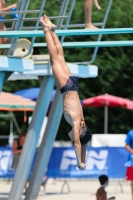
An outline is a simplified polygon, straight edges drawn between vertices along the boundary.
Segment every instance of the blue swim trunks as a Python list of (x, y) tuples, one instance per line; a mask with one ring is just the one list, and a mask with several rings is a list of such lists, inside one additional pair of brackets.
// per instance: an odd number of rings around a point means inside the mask
[(78, 78), (73, 76), (69, 76), (68, 80), (65, 86), (60, 89), (61, 93), (72, 91), (78, 91), (79, 86), (78, 83)]

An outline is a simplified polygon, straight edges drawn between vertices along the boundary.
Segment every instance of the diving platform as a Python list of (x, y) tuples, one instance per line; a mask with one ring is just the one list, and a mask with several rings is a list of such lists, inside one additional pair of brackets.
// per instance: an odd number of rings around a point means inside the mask
[[(7, 79), (10, 80), (19, 80), (34, 79), (38, 79), (38, 76), (44, 76), (53, 75), (52, 71), (52, 67), (49, 63), (43, 62), (39, 62), (41, 63), (35, 63), (34, 65), (34, 69), (30, 71), (25, 71), (22, 73), (15, 72), (11, 74), (11, 76)], [(94, 78), (98, 76), (98, 67), (94, 65), (83, 65), (72, 63), (67, 63), (67, 65), (74, 76), (81, 78)]]
[(33, 60), (30, 60), (13, 57), (1, 56), (0, 57), (0, 71), (15, 72), (13, 71), (20, 72), (29, 71), (34, 69), (34, 64)]

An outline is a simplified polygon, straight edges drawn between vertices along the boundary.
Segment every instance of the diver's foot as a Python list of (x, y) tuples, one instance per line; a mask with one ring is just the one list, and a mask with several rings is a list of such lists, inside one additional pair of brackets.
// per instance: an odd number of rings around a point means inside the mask
[(56, 29), (56, 25), (52, 23), (48, 16), (44, 15), (44, 20), (46, 24), (50, 27), (51, 27), (51, 30), (55, 30)]
[(50, 28), (46, 22), (45, 23), (45, 18), (43, 17), (41, 17), (40, 20), (41, 25), (44, 31), (50, 31), (51, 30), (51, 26)]

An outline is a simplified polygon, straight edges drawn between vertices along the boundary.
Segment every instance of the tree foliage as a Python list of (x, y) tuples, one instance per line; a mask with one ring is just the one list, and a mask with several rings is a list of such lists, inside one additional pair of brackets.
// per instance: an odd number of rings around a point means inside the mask
[[(114, 95), (119, 96), (130, 99), (133, 99), (133, 92), (132, 88), (133, 84), (133, 47), (109, 47), (107, 48), (99, 48), (98, 53), (96, 59), (93, 64), (98, 65), (98, 77), (94, 78), (84, 79), (80, 79), (79, 83), (80, 85), (79, 95), (81, 100), (94, 96), (107, 93)], [(123, 1), (115, 0), (112, 5), (106, 25), (106, 28), (116, 28), (133, 27), (133, 7), (132, 0)], [(123, 108), (109, 108), (109, 133), (125, 133), (133, 127), (133, 111), (127, 110)], [(87, 125), (89, 126), (93, 133), (102, 133), (104, 128), (104, 108), (84, 108), (84, 112)], [(73, 48), (71, 49), (64, 49), (65, 57), (67, 62), (86, 62), (91, 60), (94, 49), (92, 48), (88, 49), (80, 48), (77, 49)], [(7, 81), (3, 88), (4, 91), (10, 92), (14, 92), (21, 89), (34, 87), (39, 85), (38, 82), (33, 80), (31, 81), (18, 81), (12, 82)], [(77, 0), (75, 6), (72, 16), (71, 21), (72, 24), (81, 23), (85, 23), (84, 11), (83, 7), (84, 1), (82, 0), (81, 1)], [(46, 5), (43, 13), (50, 16), (59, 15), (59, 11), (61, 6), (62, 0), (56, 0), (54, 1), (46, 1)], [(92, 18), (93, 22), (102, 22), (104, 17), (108, 2), (102, 0), (99, 2), (102, 8), (100, 11), (93, 8), (93, 13)], [(65, 121), (63, 117), (62, 119), (57, 136), (57, 139), (64, 140), (68, 139), (67, 133), (71, 130), (69, 126)], [(132, 40), (132, 34), (119, 34), (117, 35), (103, 35), (102, 38), (103, 41), (122, 40)], [(97, 36), (78, 36), (74, 37), (66, 37), (64, 41), (93, 41), (97, 40)], [(7, 130), (5, 125), (7, 124), (6, 120), (2, 119), (0, 123), (1, 131), (1, 135), (6, 134)], [(40, 6), (37, 0), (33, 0), (35, 1), (30, 4), (30, 9), (38, 9)], [(22, 115), (19, 117), (21, 126), (23, 125), (23, 119)], [(43, 43), (44, 38), (40, 38), (36, 40)], [(47, 52), (47, 49), (41, 49), (41, 53)]]

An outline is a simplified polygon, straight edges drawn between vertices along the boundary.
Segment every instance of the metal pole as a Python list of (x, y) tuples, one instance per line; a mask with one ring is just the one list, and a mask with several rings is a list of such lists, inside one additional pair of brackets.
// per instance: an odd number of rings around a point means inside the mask
[[(47, 0), (42, 0), (42, 5), (41, 3), (40, 11), (38, 17), (36, 21), (35, 29), (33, 30), (37, 30), (39, 25), (41, 15), (42, 15), (46, 1)], [(29, 55), (32, 51), (33, 45), (35, 41), (36, 37), (32, 37), (31, 42), (31, 43), (29, 51), (24, 57)], [(29, 0), (29, 1), (30, 1), (31, 0)], [(21, 28), (22, 30), (22, 27)]]
[(104, 109), (104, 134), (107, 134), (108, 132), (108, 106), (109, 105), (105, 104)]
[[(21, 30), (20, 27), (21, 23), (23, 23), (22, 18), (23, 20), (24, 12), (23, 14), (19, 14), (18, 16), (18, 20), (15, 24), (15, 21), (12, 25), (12, 30)], [(16, 45), (17, 43), (18, 37), (14, 38), (11, 38), (10, 42), (11, 44), (11, 48), (8, 50), (6, 55), (8, 55), (8, 56), (12, 54), (13, 54), (15, 47), (16, 49)], [(25, 6), (28, 2), (30, 0), (26, 1), (28, 0), (20, 0), (18, 7), (18, 10), (21, 11), (25, 10)]]
[(0, 91), (2, 91), (2, 88), (4, 84), (9, 77), (12, 73), (13, 72), (6, 72), (0, 71)]
[[(67, 7), (68, 9), (69, 0), (65, 0), (65, 4), (66, 2), (65, 7), (63, 11), (63, 14), (61, 15), (65, 16), (66, 15)], [(60, 25), (62, 25), (64, 20), (63, 17), (60, 22)], [(68, 18), (68, 17), (67, 16), (67, 18)]]
[[(72, 0), (72, 2), (71, 7), (69, 12), (67, 22), (66, 20), (65, 28), (63, 29), (67, 29), (71, 18), (74, 7), (75, 3), (76, 0)], [(65, 38), (65, 36), (62, 36), (61, 39), (61, 43), (63, 43)]]
[(39, 95), (37, 101), (37, 103), (35, 109), (33, 113), (32, 120), (29, 126), (28, 131), (26, 138), (26, 139), (22, 152), (17, 168), (15, 176), (11, 190), (9, 195), (9, 199), (7, 200), (19, 200), (21, 197), (25, 183), (26, 183), (33, 159), (35, 154), (36, 148), (37, 143), (44, 117), (45, 117), (49, 104), (51, 97), (52, 92), (54, 85), (54, 80), (53, 76), (48, 76), (50, 77), (45, 77), (42, 82)]
[(48, 120), (48, 122), (43, 139), (38, 153), (34, 168), (32, 174), (31, 180), (30, 181), (29, 188), (28, 188), (25, 200), (33, 200), (37, 199), (37, 197), (40, 187), (42, 179), (43, 176), (46, 170), (51, 152), (52, 151), (53, 143), (55, 139), (56, 135), (62, 115), (63, 111), (62, 106), (62, 97), (59, 90), (57, 90), (54, 101), (51, 108)]
[(13, 147), (12, 146), (14, 138), (13, 133), (13, 122), (12, 115), (10, 115), (10, 133), (8, 142), (9, 146)]
[[(63, 16), (64, 14), (65, 7), (67, 2), (65, 1), (67, 0), (64, 0), (62, 3), (62, 5), (59, 16)], [(56, 25), (57, 29), (60, 29), (61, 22), (61, 18), (59, 18)]]
[(21, 130), (19, 126), (17, 121), (13, 112), (10, 113), (13, 121), (17, 130), (20, 135), (21, 131)]

